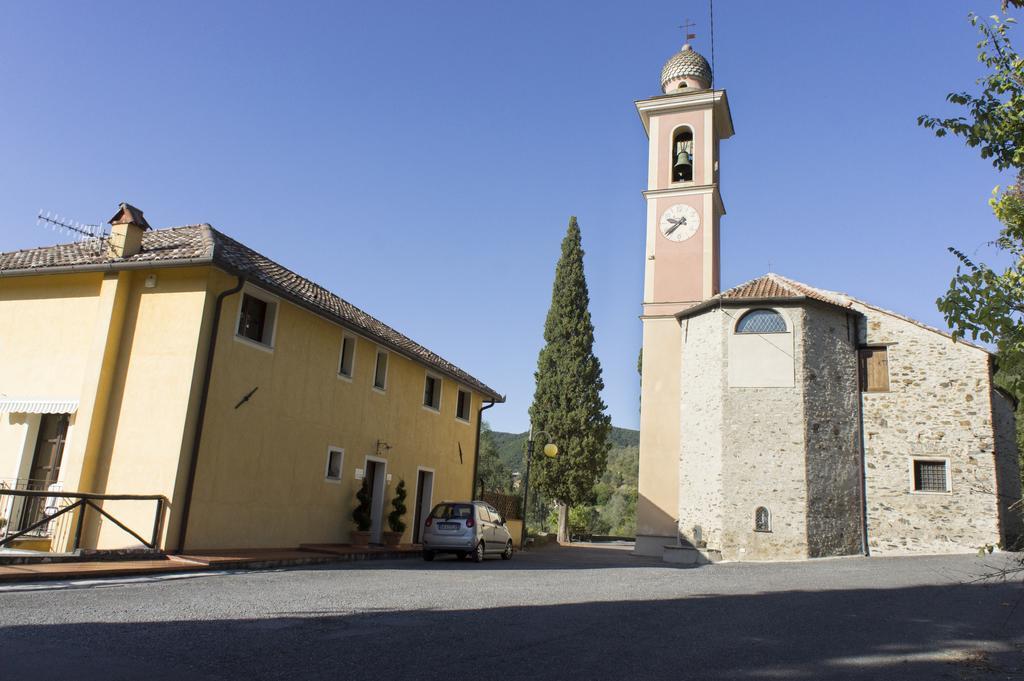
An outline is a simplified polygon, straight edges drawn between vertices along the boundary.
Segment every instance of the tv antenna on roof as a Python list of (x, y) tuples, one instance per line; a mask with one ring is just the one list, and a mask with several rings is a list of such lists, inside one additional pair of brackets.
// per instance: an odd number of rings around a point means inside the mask
[(37, 216), (37, 226), (48, 227), (55, 231), (70, 235), (74, 235), (79, 242), (92, 241), (97, 249), (100, 249), (104, 239), (109, 237), (105, 226), (97, 224), (87, 224), (61, 217), (48, 211), (44, 213), (41, 208)]

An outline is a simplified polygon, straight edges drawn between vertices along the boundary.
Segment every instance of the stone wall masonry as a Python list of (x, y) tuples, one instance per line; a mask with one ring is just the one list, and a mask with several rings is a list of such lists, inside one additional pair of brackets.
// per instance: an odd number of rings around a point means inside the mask
[[(869, 345), (887, 345), (890, 392), (862, 394), (869, 547), (873, 555), (962, 552), (999, 540), (997, 504), (991, 490), (997, 488), (994, 461), (995, 448), (990, 397), (989, 356), (985, 351), (961, 343), (895, 315), (855, 302), (854, 307), (866, 317), (861, 323), (861, 340)], [(948, 459), (951, 493), (913, 492), (912, 459), (916, 457)]]
[(862, 552), (861, 497), (861, 452), (859, 444), (859, 390), (855, 322), (847, 312), (831, 307), (813, 305), (805, 308), (803, 341), (804, 351), (803, 375), (806, 440), (807, 517), (808, 555), (814, 557), (856, 554)]
[[(679, 475), (679, 532), (682, 538), (696, 546), (703, 542), (710, 548), (717, 549), (722, 545), (722, 472), (721, 467), (725, 370), (723, 365), (724, 341), (720, 311), (714, 310), (682, 321), (681, 412)], [(695, 526), (700, 528), (699, 537), (695, 531)]]
[[(795, 380), (792, 387), (731, 387), (724, 392), (722, 459), (724, 533), (721, 546), (723, 558), (731, 560), (763, 560), (802, 559), (808, 556), (807, 545), (804, 408), (803, 381)], [(797, 377), (802, 376), (804, 360), (802, 344), (799, 340), (804, 331), (804, 313), (800, 307), (775, 307), (786, 318), (795, 338), (793, 365)], [(735, 321), (749, 309), (727, 308), (714, 314), (720, 318), (722, 336), (732, 333)], [(767, 507), (771, 517), (771, 532), (755, 532), (755, 510), (760, 506)], [(728, 375), (728, 354), (724, 371)]]
[(993, 388), (991, 395), (995, 433), (995, 453), (1000, 524), (1002, 533), (1002, 547), (1018, 550), (1024, 547), (1022, 533), (1024, 533), (1024, 509), (1020, 505), (1021, 493), (1020, 463), (1016, 439), (1015, 406), (1012, 399)]

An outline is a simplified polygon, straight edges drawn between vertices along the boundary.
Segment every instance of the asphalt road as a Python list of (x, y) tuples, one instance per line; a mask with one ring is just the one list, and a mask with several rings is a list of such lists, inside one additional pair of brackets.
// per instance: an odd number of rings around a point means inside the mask
[(991, 566), (1006, 565), (1011, 557), (854, 558), (778, 564), (725, 564), (686, 569), (634, 557), (622, 549), (552, 547), (478, 565), (441, 559), (432, 563), (409, 560), (180, 577), (11, 586), (0, 588), (0, 679), (157, 679), (383, 679), (387, 681), (426, 679), (998, 679), (1024, 678), (1024, 588), (1021, 582), (971, 582)]

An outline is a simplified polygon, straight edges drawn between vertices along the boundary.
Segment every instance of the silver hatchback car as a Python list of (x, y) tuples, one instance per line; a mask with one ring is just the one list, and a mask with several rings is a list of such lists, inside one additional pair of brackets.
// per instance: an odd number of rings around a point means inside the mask
[(476, 562), (482, 562), (488, 554), (497, 554), (506, 560), (511, 559), (513, 554), (513, 542), (504, 519), (493, 507), (482, 501), (466, 502), (443, 502), (435, 506), (425, 521), (422, 535), (423, 559), (431, 562), (438, 553), (452, 553), (461, 559), (469, 556)]

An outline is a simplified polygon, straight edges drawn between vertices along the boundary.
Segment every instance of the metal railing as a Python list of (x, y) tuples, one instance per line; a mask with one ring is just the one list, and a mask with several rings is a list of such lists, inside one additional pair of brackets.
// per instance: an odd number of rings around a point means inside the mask
[[(24, 490), (45, 491), (50, 494), (46, 497), (40, 497), (28, 499), (12, 496), (7, 497), (6, 503), (0, 504), (0, 536), (5, 536), (13, 531), (18, 531), (36, 523), (49, 511), (49, 516), (61, 505), (60, 496), (61, 484), (28, 478), (0, 479), (0, 494), (6, 490)], [(52, 524), (44, 524), (37, 527), (28, 534), (35, 538), (47, 538), (60, 531), (58, 525), (65, 520)]]
[[(15, 527), (8, 522), (0, 535), (0, 548), (8, 547), (13, 542), (24, 537), (39, 538), (50, 538), (52, 542), (63, 545), (72, 537), (71, 551), (80, 548), (87, 510), (93, 510), (148, 548), (155, 549), (158, 545), (164, 510), (168, 500), (162, 495), (122, 495), (67, 492), (51, 488), (46, 490), (13, 488), (8, 484), (0, 483), (0, 501), (5, 497), (12, 499), (5, 505), (6, 519), (18, 518)], [(151, 536), (148, 540), (112, 515), (99, 504), (106, 501), (152, 501), (156, 503)]]

